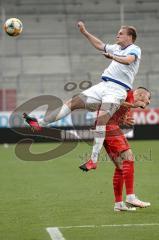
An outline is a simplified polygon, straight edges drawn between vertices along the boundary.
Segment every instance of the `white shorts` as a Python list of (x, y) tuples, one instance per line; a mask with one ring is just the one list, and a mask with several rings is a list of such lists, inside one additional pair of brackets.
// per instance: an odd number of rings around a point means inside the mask
[(82, 92), (83, 95), (87, 96), (87, 102), (92, 103), (113, 103), (121, 105), (121, 103), (125, 100), (127, 96), (127, 92), (125, 88), (122, 86), (113, 82), (107, 81), (101, 81), (100, 83), (93, 86)]

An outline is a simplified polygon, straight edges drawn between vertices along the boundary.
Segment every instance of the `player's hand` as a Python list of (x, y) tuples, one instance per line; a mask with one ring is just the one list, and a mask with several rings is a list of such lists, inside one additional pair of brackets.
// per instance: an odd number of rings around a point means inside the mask
[(129, 116), (130, 117), (127, 117), (124, 119), (123, 124), (129, 126), (133, 126), (135, 123), (135, 119), (134, 118)]
[(146, 106), (146, 104), (145, 103), (141, 101), (138, 101), (133, 104), (128, 102), (123, 102), (121, 106), (129, 108), (138, 108), (139, 107), (144, 109)]
[(115, 55), (108, 53), (102, 53), (104, 56), (105, 57), (109, 59), (113, 59), (113, 56)]
[(86, 31), (85, 24), (81, 21), (80, 20), (77, 24), (78, 27), (81, 33), (87, 32)]
[(139, 107), (144, 109), (146, 106), (146, 104), (142, 101), (138, 101), (134, 103), (134, 108), (138, 108)]

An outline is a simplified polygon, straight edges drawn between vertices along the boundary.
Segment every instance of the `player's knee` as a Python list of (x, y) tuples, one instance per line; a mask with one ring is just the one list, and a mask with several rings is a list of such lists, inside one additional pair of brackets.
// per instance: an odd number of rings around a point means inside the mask
[(122, 170), (122, 163), (118, 161), (116, 162), (114, 162), (115, 167), (121, 170)]
[(80, 92), (79, 97), (82, 102), (85, 109), (87, 109), (87, 110), (92, 112), (97, 111), (100, 109), (101, 105), (101, 101), (89, 96), (87, 96), (82, 93), (81, 94)]
[(116, 152), (110, 152), (112, 153), (108, 153), (109, 157), (115, 166), (116, 167), (119, 169), (122, 169), (122, 159), (118, 153), (119, 152), (114, 153)]
[(79, 96), (75, 96), (69, 100), (65, 103), (72, 111), (77, 109), (84, 108), (84, 104), (80, 97)]
[(98, 116), (97, 120), (97, 124), (95, 125), (106, 125), (109, 120), (111, 117), (106, 111), (102, 110), (100, 110)]
[(121, 156), (122, 160), (134, 161), (134, 157), (133, 153), (131, 149), (129, 149), (121, 153)]
[(111, 103), (105, 102), (107, 103), (103, 102), (105, 103), (102, 103), (101, 108), (102, 111), (106, 111), (104, 112), (111, 117), (112, 117), (115, 112), (119, 109), (120, 105), (119, 104)]
[(112, 160), (114, 164), (117, 168), (121, 170), (122, 168), (122, 161), (121, 157), (117, 156), (119, 157), (114, 157)]

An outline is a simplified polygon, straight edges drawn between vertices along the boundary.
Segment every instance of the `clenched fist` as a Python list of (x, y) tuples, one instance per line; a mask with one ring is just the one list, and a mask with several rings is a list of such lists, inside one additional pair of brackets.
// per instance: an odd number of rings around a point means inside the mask
[(81, 33), (84, 33), (86, 31), (85, 24), (81, 21), (80, 20), (77, 24), (77, 26), (78, 26)]

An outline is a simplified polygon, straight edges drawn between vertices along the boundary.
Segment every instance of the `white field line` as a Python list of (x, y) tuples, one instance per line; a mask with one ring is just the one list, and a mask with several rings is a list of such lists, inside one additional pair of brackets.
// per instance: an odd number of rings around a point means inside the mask
[(52, 240), (66, 240), (63, 236), (58, 227), (50, 227), (52, 228), (48, 228), (46, 229), (50, 236)]
[(98, 228), (103, 227), (101, 228), (106, 227), (140, 227), (155, 226), (159, 226), (159, 223), (143, 223), (139, 224), (116, 224), (100, 225), (86, 225), (72, 226), (68, 226), (52, 227), (46, 228), (46, 229), (50, 236), (52, 240), (66, 240), (63, 236), (59, 229), (65, 229), (82, 228)]
[[(100, 225), (87, 225), (71, 226), (59, 226), (56, 228), (60, 229), (64, 229), (79, 228), (92, 228), (107, 227), (134, 227), (132, 226), (136, 227), (151, 226), (159, 226), (159, 223), (140, 223), (142, 224), (138, 223), (140, 224), (116, 224)], [(52, 228), (51, 226), (50, 229)]]

